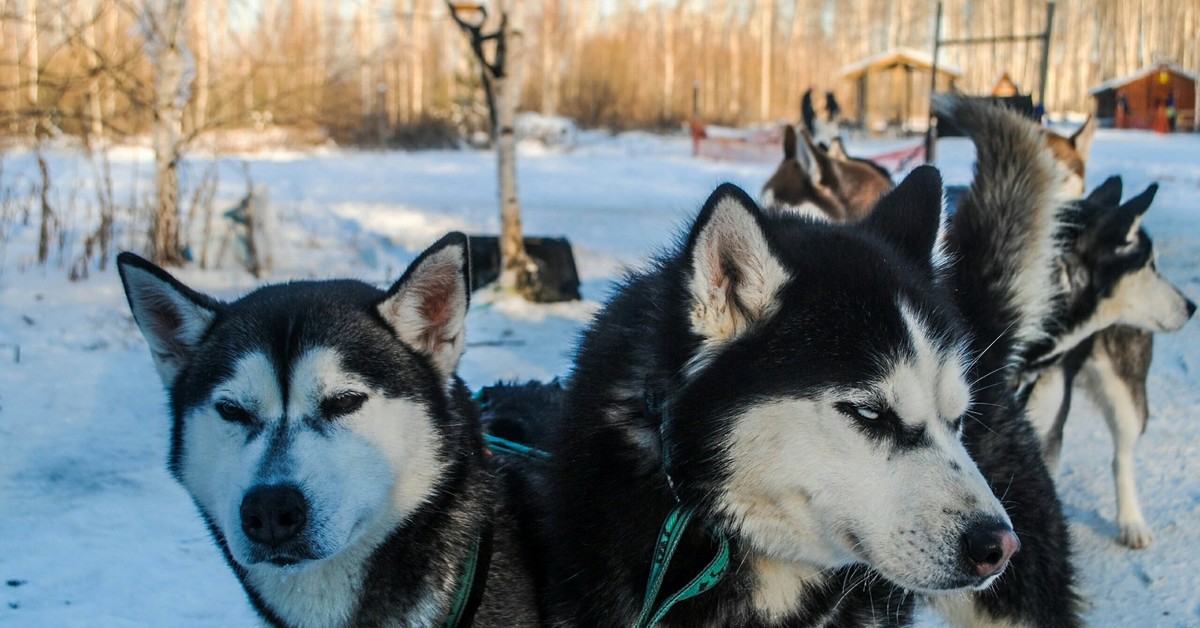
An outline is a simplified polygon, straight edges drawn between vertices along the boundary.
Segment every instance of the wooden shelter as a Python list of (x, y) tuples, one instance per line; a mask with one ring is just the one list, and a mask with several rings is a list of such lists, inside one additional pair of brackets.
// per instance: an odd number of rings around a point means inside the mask
[(1108, 127), (1145, 129), (1158, 128), (1163, 131), (1169, 115), (1169, 104), (1173, 103), (1176, 116), (1175, 130), (1191, 130), (1196, 126), (1197, 74), (1170, 63), (1158, 63), (1143, 68), (1129, 75), (1112, 79), (1092, 88), (1089, 92), (1095, 99), (1097, 118)]
[[(933, 59), (928, 53), (904, 48), (897, 48), (875, 55), (841, 68), (838, 75), (843, 79), (854, 82), (856, 86), (846, 111), (854, 111), (854, 118), (859, 128), (875, 132), (897, 129), (922, 131), (929, 111), (930, 82), (933, 70)], [(953, 91), (955, 80), (962, 76), (962, 70), (950, 64), (939, 63), (937, 67), (937, 91)]]

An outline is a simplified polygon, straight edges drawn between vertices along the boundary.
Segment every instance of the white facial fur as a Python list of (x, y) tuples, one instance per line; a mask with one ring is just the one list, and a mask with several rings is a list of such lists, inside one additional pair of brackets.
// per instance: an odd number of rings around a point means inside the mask
[[(969, 391), (964, 375), (966, 366), (962, 350), (936, 351), (916, 316), (904, 311), (916, 348), (914, 357), (892, 365), (885, 379), (850, 389), (828, 390), (807, 399), (779, 399), (753, 406), (736, 418), (729, 448), (733, 469), (721, 505), (750, 543), (769, 558), (824, 568), (863, 561), (896, 583), (912, 589), (930, 591), (972, 586), (962, 568), (961, 535), (971, 521), (985, 517), (1009, 522), (1007, 516), (962, 445), (954, 421), (968, 409)], [(870, 441), (835, 404), (848, 401), (857, 404), (885, 403), (911, 428), (924, 427), (929, 443), (908, 450)]]
[[(235, 560), (248, 568), (249, 577), (276, 611), (294, 614), (297, 625), (322, 623), (317, 618), (347, 618), (360, 572), (357, 565), (402, 520), (428, 499), (445, 462), (439, 457), (436, 434), (426, 408), (412, 401), (387, 398), (356, 376), (342, 369), (338, 353), (320, 346), (305, 353), (292, 364), (286, 408), (278, 377), (266, 354), (250, 353), (235, 363), (232, 377), (215, 388), (209, 402), (196, 407), (185, 419), (182, 480), (196, 502), (223, 534)], [(307, 549), (317, 560), (283, 568), (257, 561), (262, 558), (241, 530), (240, 506), (245, 495), (253, 487), (286, 484), (297, 486), (308, 502)], [(320, 434), (308, 423), (327, 420), (320, 413), (321, 400), (350, 390), (368, 395), (366, 401), (358, 411), (338, 417)], [(213, 407), (221, 399), (235, 402), (265, 424), (261, 432), (248, 440), (246, 427), (223, 420)], [(286, 445), (267, 453), (286, 416)], [(341, 580), (347, 587), (331, 586)]]
[(1121, 324), (1151, 332), (1170, 332), (1179, 330), (1189, 319), (1186, 297), (1173, 285), (1158, 273), (1152, 265), (1148, 263), (1140, 269), (1121, 278), (1112, 293), (1097, 304), (1097, 308), (1090, 317), (1057, 340), (1051, 356), (1070, 350), (1089, 336), (1114, 324)]
[(1101, 314), (1107, 317), (1115, 315), (1115, 322), (1154, 332), (1167, 332), (1179, 330), (1189, 319), (1186, 300), (1182, 293), (1156, 271), (1152, 265), (1148, 264), (1136, 272), (1122, 278), (1111, 297), (1101, 302)]

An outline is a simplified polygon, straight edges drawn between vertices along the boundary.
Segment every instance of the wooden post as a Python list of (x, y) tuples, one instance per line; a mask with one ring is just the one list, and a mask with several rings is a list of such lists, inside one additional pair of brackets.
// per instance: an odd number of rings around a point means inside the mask
[(925, 163), (933, 163), (936, 159), (936, 148), (937, 136), (936, 119), (933, 112), (934, 98), (937, 89), (938, 69), (938, 57), (941, 45), (941, 31), (943, 12), (942, 2), (938, 1), (937, 6), (934, 33), (934, 48), (932, 57), (928, 125), (925, 141)]
[(1055, 9), (1055, 2), (1048, 2), (1046, 8), (1047, 12), (1046, 17), (1046, 26), (1042, 38), (1042, 56), (1040, 68), (1039, 101), (1044, 114), (1046, 111), (1046, 95), (1048, 71), (1048, 61), (1050, 53), (1050, 40)]

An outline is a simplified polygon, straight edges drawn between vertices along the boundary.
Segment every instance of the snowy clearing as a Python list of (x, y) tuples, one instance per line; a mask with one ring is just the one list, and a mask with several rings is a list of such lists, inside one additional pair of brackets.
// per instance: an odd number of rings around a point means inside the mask
[[(165, 398), (144, 343), (132, 322), (114, 269), (93, 273), (89, 280), (71, 283), (62, 267), (29, 267), (37, 241), (36, 217), (27, 226), (7, 215), (0, 231), (0, 624), (30, 626), (253, 625), (255, 616), (187, 496), (165, 471), (168, 431)], [(776, 164), (704, 162), (690, 157), (690, 140), (633, 133), (615, 137), (583, 132), (573, 153), (526, 149), (518, 166), (527, 235), (567, 235), (575, 245), (585, 302), (544, 306), (477, 293), (468, 322), (469, 346), (460, 373), (474, 388), (502, 379), (547, 378), (567, 373), (576, 332), (600, 306), (613, 279), (670, 241), (718, 183), (731, 180), (756, 194)], [(1200, 623), (1200, 574), (1200, 420), (1200, 325), (1193, 321), (1177, 334), (1158, 336), (1150, 384), (1151, 421), (1138, 447), (1138, 479), (1143, 509), (1158, 538), (1151, 548), (1136, 552), (1117, 545), (1108, 431), (1098, 414), (1080, 400), (1069, 422), (1058, 486), (1074, 531), (1080, 583), (1089, 622), (1098, 626), (1194, 626)], [(286, 153), (246, 157), (255, 183), (268, 187), (275, 224), (272, 279), (348, 276), (383, 285), (395, 280), (415, 254), (449, 229), (492, 234), (498, 229), (493, 155), (486, 152), (385, 153), (326, 150), (316, 154)], [(1156, 242), (1160, 268), (1195, 301), (1200, 293), (1200, 136), (1100, 131), (1088, 172), (1092, 186), (1112, 174), (1123, 174), (1127, 196), (1154, 180), (1162, 186), (1145, 223)], [(216, 270), (183, 269), (177, 275), (189, 285), (229, 299), (257, 285), (252, 276), (227, 266)], [(149, 189), (151, 168), (145, 149), (123, 149), (112, 156), (117, 199)], [(968, 183), (972, 150), (966, 140), (944, 140), (939, 153), (947, 182)], [(57, 186), (68, 191), (92, 175), (84, 162), (65, 150), (48, 155)], [(37, 177), (32, 154), (8, 154), (3, 158), (3, 184), (26, 185)], [(231, 207), (243, 192), (240, 160), (224, 159), (217, 207)], [(895, 143), (850, 143), (850, 153), (870, 155)], [(209, 163), (194, 158), (185, 171), (196, 177)], [(117, 242), (127, 245), (134, 235), (121, 233)]]

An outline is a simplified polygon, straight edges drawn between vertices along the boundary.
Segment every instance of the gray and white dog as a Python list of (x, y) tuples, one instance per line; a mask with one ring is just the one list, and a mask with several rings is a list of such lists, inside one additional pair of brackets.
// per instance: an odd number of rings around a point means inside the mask
[(1156, 184), (1122, 204), (1122, 179), (1112, 176), (1070, 211), (1066, 236), (1068, 247), (1059, 261), (1059, 274), (1064, 287), (1063, 300), (1050, 321), (1048, 339), (1031, 349), (1025, 377), (1028, 415), (1042, 435), (1046, 459), (1052, 467), (1056, 464), (1062, 447), (1063, 428), (1070, 409), (1073, 387), (1077, 380), (1101, 410), (1114, 439), (1113, 470), (1118, 510), (1119, 541), (1128, 546), (1142, 549), (1154, 539), (1139, 506), (1134, 475), (1133, 446), (1146, 427), (1149, 412), (1145, 381), (1152, 353), (1151, 332), (1177, 331), (1191, 318), (1197, 306), (1158, 272), (1153, 242), (1141, 223), (1158, 189)]
[(133, 316), (146, 339), (169, 398), (172, 423), (169, 469), (192, 497), (218, 545), (264, 621), (277, 626), (335, 626), (534, 625), (538, 622), (534, 587), (516, 527), (506, 505), (504, 484), (485, 455), (476, 407), (455, 371), (464, 345), (469, 289), (469, 249), (465, 235), (449, 234), (418, 257), (403, 276), (386, 292), (357, 281), (308, 281), (266, 286), (228, 304), (197, 292), (131, 252), (119, 255), (118, 265)]

